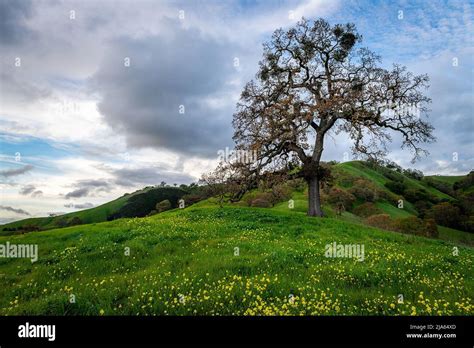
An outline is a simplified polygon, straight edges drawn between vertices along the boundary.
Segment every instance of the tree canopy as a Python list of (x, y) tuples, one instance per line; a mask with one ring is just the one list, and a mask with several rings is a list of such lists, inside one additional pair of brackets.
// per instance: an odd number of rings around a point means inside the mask
[(391, 133), (400, 133), (403, 139), (402, 147), (411, 149), (414, 160), (427, 153), (420, 144), (433, 141), (433, 127), (425, 120), (430, 100), (424, 93), (428, 86), (428, 75), (415, 75), (402, 66), (395, 64), (391, 70), (380, 67), (380, 57), (365, 47), (360, 47), (362, 38), (353, 24), (337, 25), (332, 26), (323, 19), (312, 21), (304, 18), (293, 27), (287, 30), (279, 29), (274, 32), (270, 41), (264, 44), (263, 56), (255, 79), (245, 85), (233, 119), (234, 137), (237, 150), (258, 151), (257, 161), (250, 163), (234, 163), (248, 180), (254, 180), (264, 173), (287, 171), (295, 167), (301, 168), (295, 175), (305, 178), (309, 186), (309, 202), (308, 215), (323, 216), (320, 204), (319, 183), (327, 174), (321, 163), (325, 138), (330, 133), (347, 133), (353, 142), (353, 152), (372, 158), (382, 158), (387, 152), (387, 143), (392, 141)]

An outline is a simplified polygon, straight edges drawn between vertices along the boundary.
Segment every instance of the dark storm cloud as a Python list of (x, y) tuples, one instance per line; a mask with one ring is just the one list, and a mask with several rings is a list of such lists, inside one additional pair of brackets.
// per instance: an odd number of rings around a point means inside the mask
[(21, 190), (18, 192), (22, 195), (28, 195), (32, 193), (36, 190), (36, 187), (33, 185), (25, 185), (27, 186), (23, 186)]
[(2, 98), (11, 102), (22, 103), (30, 103), (34, 101), (46, 98), (51, 95), (51, 91), (49, 87), (41, 86), (31, 81), (31, 76), (21, 71), (9, 69), (6, 69), (0, 73), (0, 91), (2, 95)]
[(110, 173), (115, 176), (114, 183), (117, 185), (127, 187), (133, 187), (139, 185), (156, 185), (163, 181), (170, 183), (190, 183), (193, 181), (193, 177), (183, 173), (171, 172), (158, 167), (149, 167), (145, 168), (141, 168), (131, 169), (127, 168), (117, 169), (109, 169)]
[(76, 189), (66, 194), (65, 197), (67, 199), (84, 197), (96, 194), (102, 192), (110, 192), (113, 187), (110, 182), (105, 179), (91, 179), (89, 180), (81, 180), (77, 182), (73, 185)]
[(25, 20), (31, 16), (33, 11), (32, 6), (32, 1), (26, 0), (2, 0), (0, 3), (0, 43), (4, 45), (16, 44), (33, 35), (31, 31), (25, 26)]
[(66, 200), (67, 199), (74, 198), (79, 198), (81, 197), (88, 196), (90, 192), (90, 189), (85, 187), (83, 188), (77, 189), (70, 192), (65, 195)]
[(111, 189), (110, 184), (106, 179), (92, 179), (88, 180), (82, 180), (78, 181), (76, 185), (82, 187), (84, 187), (96, 189), (104, 191), (107, 191)]
[(20, 195), (31, 195), (33, 198), (42, 196), (43, 192), (41, 190), (37, 190), (35, 186), (35, 185), (30, 184), (28, 185), (23, 186), (19, 192)]
[[(109, 173), (113, 177), (109, 179), (98, 179), (82, 180), (78, 181), (72, 185), (75, 189), (64, 195), (65, 199), (70, 199), (94, 196), (102, 192), (110, 192), (118, 186), (122, 187), (141, 188), (144, 186), (157, 185), (162, 181), (169, 183), (190, 183), (194, 181), (193, 177), (189, 175), (171, 170), (163, 166), (157, 166), (130, 168), (121, 168), (117, 169), (106, 166), (100, 166), (101, 169)], [(66, 207), (73, 207), (72, 203)]]
[(0, 205), (0, 210), (3, 210), (13, 212), (17, 214), (25, 215), (29, 215), (31, 214), (22, 209), (20, 209), (14, 208), (10, 206), (6, 206)]
[(86, 209), (94, 207), (95, 206), (91, 203), (87, 203), (89, 202), (85, 203), (79, 204), (68, 203), (70, 204), (66, 204), (63, 206), (67, 208), (82, 209)]
[(6, 177), (10, 177), (20, 175), (32, 170), (34, 167), (31, 165), (25, 165), (20, 168), (14, 169), (9, 169), (0, 171), (0, 175)]
[[(148, 37), (144, 40), (124, 38), (113, 42), (107, 56), (91, 81), (91, 85), (103, 97), (98, 107), (105, 120), (112, 128), (125, 134), (129, 147), (150, 147), (166, 149), (186, 154), (205, 156), (215, 156), (217, 150), (223, 148), (231, 142), (231, 117), (235, 102), (228, 97), (231, 90), (231, 80), (236, 71), (233, 65), (233, 47), (227, 43), (217, 42), (205, 37), (196, 29), (181, 29), (176, 22), (168, 20), (171, 32), (165, 35)], [(125, 57), (130, 57), (130, 67), (123, 66)], [(180, 105), (184, 106), (184, 114), (179, 113)]]

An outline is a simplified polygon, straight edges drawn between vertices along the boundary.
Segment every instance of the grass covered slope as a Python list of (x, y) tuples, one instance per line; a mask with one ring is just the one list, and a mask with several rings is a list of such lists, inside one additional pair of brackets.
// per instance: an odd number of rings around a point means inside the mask
[(173, 207), (177, 207), (178, 199), (187, 193), (180, 188), (170, 187), (148, 187), (130, 194), (127, 194), (114, 200), (96, 207), (79, 211), (52, 217), (47, 217), (31, 218), (17, 221), (0, 226), (0, 235), (6, 235), (13, 234), (17, 231), (11, 231), (12, 228), (17, 229), (34, 226), (39, 228), (39, 230), (45, 230), (69, 226), (74, 218), (79, 219), (74, 225), (81, 224), (86, 224), (102, 222), (122, 217), (128, 217), (145, 216), (151, 212), (155, 207), (156, 203), (166, 199), (170, 200)]
[[(348, 162), (340, 163), (335, 166), (336, 171), (341, 170), (357, 177), (361, 177), (369, 180), (379, 186), (379, 188), (384, 190), (389, 191), (384, 185), (390, 180), (383, 175), (367, 165), (367, 162), (359, 161), (350, 161)], [(390, 171), (404, 180), (408, 188), (417, 189), (423, 189), (437, 197), (440, 198), (452, 199), (452, 197), (428, 185), (422, 181), (415, 180), (401, 173), (397, 173), (394, 171)], [(457, 178), (455, 179), (449, 179), (454, 182), (466, 176), (454, 176), (452, 177), (443, 177), (446, 178)]]
[[(1, 226), (2, 229), (9, 228), (17, 228), (20, 226), (37, 226), (41, 229), (49, 229), (58, 228), (58, 222), (63, 219), (68, 220), (76, 217), (80, 218), (83, 223), (90, 223), (107, 221), (107, 217), (118, 210), (127, 203), (129, 196), (123, 196), (119, 198), (96, 207), (57, 216), (32, 218), (25, 219), (9, 223)], [(0, 232), (0, 234), (11, 234), (11, 231), (5, 230)]]
[[(474, 291), (474, 250), (457, 245), (459, 256), (453, 255), (453, 243), (384, 231), (332, 218), (317, 219), (307, 217), (302, 213), (271, 209), (208, 206), (203, 202), (190, 208), (171, 211), (145, 218), (123, 219), (108, 222), (0, 238), (0, 243), (34, 243), (39, 245), (39, 260), (33, 264), (27, 259), (0, 259), (0, 315), (110, 315), (119, 314), (142, 315), (324, 315), (330, 314), (395, 315), (472, 315)], [(350, 258), (325, 258), (325, 245), (333, 242), (348, 244), (364, 244), (365, 260), (360, 262)], [(403, 304), (397, 301), (399, 295), (403, 295)], [(128, 247), (131, 255), (125, 256)]]
[[(362, 222), (361, 216), (365, 218), (370, 215), (387, 214), (394, 219), (415, 216), (424, 217), (432, 205), (444, 201), (454, 201), (456, 192), (460, 192), (453, 189), (454, 184), (459, 186), (458, 181), (464, 180), (468, 176), (445, 177), (437, 176), (420, 179), (413, 178), (408, 171), (384, 166), (362, 161), (351, 161), (337, 164), (333, 163), (330, 166), (333, 177), (330, 186), (347, 192), (368, 190), (376, 193), (375, 198), (371, 201), (372, 207), (360, 207), (358, 212), (357, 207), (368, 202), (356, 194), (356, 201), (349, 206), (345, 206), (344, 216), (350, 220)], [(11, 235), (83, 224), (102, 222), (124, 217), (141, 217), (155, 213), (155, 205), (164, 200), (169, 200), (173, 208), (177, 207), (177, 201), (182, 198), (186, 198), (186, 206), (209, 197), (205, 187), (194, 185), (179, 187), (149, 187), (121, 197), (117, 199), (94, 208), (53, 217), (33, 218), (18, 221), (0, 226), (0, 235)], [(307, 190), (301, 190), (287, 185), (290, 190), (287, 197), (292, 196), (295, 201), (294, 211), (307, 211)], [(260, 201), (261, 205), (254, 205), (261, 207), (269, 197), (258, 197), (257, 189), (246, 194), (242, 201), (235, 204), (239, 206), (254, 206), (246, 197)], [(334, 215), (337, 204), (327, 200), (328, 192), (323, 189), (322, 199), (323, 203), (323, 209), (326, 215)], [(288, 206), (286, 197), (272, 203), (285, 210)], [(474, 189), (474, 185), (463, 185), (461, 189), (463, 193), (467, 194)], [(460, 197), (465, 203), (474, 196)], [(446, 226), (457, 229), (463, 227), (459, 224)], [(403, 208), (398, 207), (400, 199), (403, 200)]]

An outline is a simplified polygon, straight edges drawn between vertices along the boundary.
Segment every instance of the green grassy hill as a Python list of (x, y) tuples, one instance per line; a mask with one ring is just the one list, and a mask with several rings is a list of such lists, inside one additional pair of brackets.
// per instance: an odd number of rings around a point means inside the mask
[(463, 175), (465, 176), (445, 176), (436, 175), (432, 176), (427, 176), (432, 179), (438, 181), (452, 185), (456, 182), (461, 180), (467, 176)]
[[(63, 218), (68, 220), (74, 217), (78, 217), (85, 223), (102, 222), (107, 220), (107, 216), (119, 210), (128, 201), (128, 196), (122, 196), (122, 197), (93, 208), (52, 217), (46, 217), (30, 218), (9, 223), (2, 225), (2, 230), (5, 228), (17, 228), (23, 226), (37, 226), (41, 229), (49, 229), (58, 228), (58, 222)], [(9, 231), (1, 231), (0, 234), (10, 234)]]
[[(33, 264), (27, 259), (0, 259), (0, 315), (121, 315), (347, 315), (351, 314), (374, 315), (474, 315), (474, 249), (449, 242), (385, 231), (346, 221), (342, 218), (309, 218), (297, 208), (292, 210), (279, 206), (271, 209), (228, 206), (221, 209), (209, 202), (201, 202), (189, 208), (170, 211), (144, 218), (125, 219), (20, 235), (0, 237), (0, 243), (39, 244), (39, 260)], [(364, 260), (325, 257), (325, 245), (333, 242), (364, 245)]]
[(79, 218), (81, 223), (86, 224), (106, 221), (121, 217), (143, 217), (150, 213), (158, 202), (169, 199), (173, 207), (177, 207), (177, 201), (188, 192), (179, 188), (169, 187), (148, 187), (130, 194), (127, 194), (119, 198), (96, 207), (84, 210), (52, 217), (42, 217), (25, 219), (2, 225), (0, 229), (0, 235), (7, 235), (16, 233), (11, 229), (21, 229), (30, 226), (35, 226), (42, 230), (52, 229), (62, 227), (66, 227), (73, 218)]
[[(68, 226), (74, 217), (79, 218), (81, 223), (96, 223), (111, 220), (122, 217), (140, 217), (148, 215), (154, 208), (155, 204), (164, 199), (170, 199), (176, 208), (177, 200), (187, 193), (179, 188), (165, 187), (148, 187), (99, 206), (89, 209), (53, 217), (30, 218), (6, 224), (0, 227), (0, 235), (7, 235), (16, 233), (11, 229), (16, 229), (23, 233), (29, 227), (36, 227), (40, 230), (44, 230)], [(386, 185), (390, 181), (389, 177), (403, 182), (407, 189), (423, 191), (439, 200), (454, 200), (453, 196), (439, 190), (425, 180), (415, 180), (406, 175), (386, 168), (382, 171), (362, 161), (351, 161), (331, 166), (335, 179), (334, 186), (349, 190), (353, 184), (347, 182), (348, 177), (352, 181), (362, 178), (374, 185), (379, 192), (384, 193), (386, 197), (378, 197), (375, 204), (380, 210), (394, 218), (418, 215), (418, 211), (410, 201), (404, 200), (404, 208), (399, 210), (393, 200), (403, 197), (392, 192)], [(465, 176), (448, 177), (444, 176), (432, 176), (427, 178), (446, 184), (451, 188), (455, 182), (462, 180)], [(307, 197), (293, 190), (292, 194), (297, 203), (296, 210), (305, 212)], [(325, 204), (325, 210), (330, 216), (332, 213), (332, 206)], [(356, 216), (344, 215), (353, 220), (360, 220)], [(363, 201), (358, 201), (355, 205), (360, 205)], [(388, 201), (387, 197), (392, 197), (392, 201)]]
[[(352, 161), (339, 164), (335, 166), (336, 173), (341, 171), (348, 173), (356, 177), (360, 177), (365, 178), (374, 183), (382, 190), (390, 192), (390, 191), (385, 185), (390, 180), (379, 172), (371, 168), (366, 162), (360, 161)], [(406, 185), (409, 189), (422, 189), (427, 191), (431, 194), (441, 199), (452, 199), (453, 197), (445, 193), (444, 193), (429, 185), (424, 181), (411, 178), (401, 173), (398, 173), (392, 170), (390, 171), (392, 175), (396, 175), (403, 180)], [(452, 184), (466, 176), (455, 176), (451, 178)], [(447, 179), (452, 177), (443, 177)]]

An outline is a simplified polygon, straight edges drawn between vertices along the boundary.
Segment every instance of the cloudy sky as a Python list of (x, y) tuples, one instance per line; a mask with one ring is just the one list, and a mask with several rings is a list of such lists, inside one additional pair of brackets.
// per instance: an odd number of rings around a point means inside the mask
[[(202, 0), (186, 1), (52, 1), (0, 0), (0, 223), (55, 212), (68, 212), (95, 206), (146, 186), (161, 183), (192, 183), (217, 163), (217, 151), (232, 147), (232, 115), (243, 85), (255, 75), (262, 52), (262, 45), (276, 28), (289, 27), (303, 16), (310, 19), (322, 17), (333, 23), (354, 22), (365, 40), (363, 44), (382, 56), (384, 68), (400, 62), (416, 73), (427, 73), (432, 80), (429, 95), (432, 99), (430, 119), (435, 128), (436, 143), (426, 146), (431, 155), (411, 166), (411, 154), (400, 149), (400, 143), (395, 136), (389, 157), (403, 166), (415, 167), (429, 174), (465, 174), (474, 167), (473, 146), (473, 13), (470, 1), (381, 1), (317, 0), (285, 1), (281, 0), (249, 1)], [(351, 145), (343, 135), (328, 139), (323, 159), (343, 161)]]

